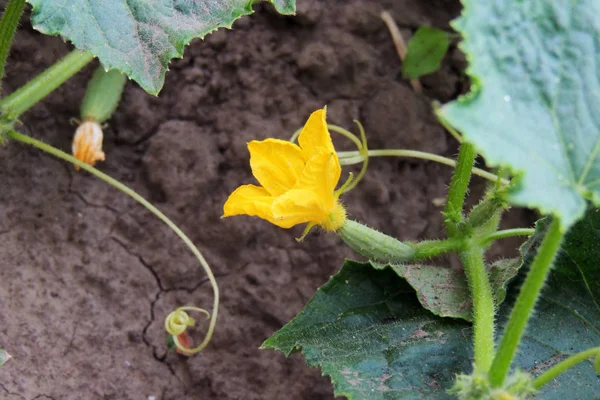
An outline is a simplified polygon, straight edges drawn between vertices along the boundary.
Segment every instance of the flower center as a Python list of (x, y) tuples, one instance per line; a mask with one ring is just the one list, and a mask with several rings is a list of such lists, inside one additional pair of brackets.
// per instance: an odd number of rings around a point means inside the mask
[(345, 208), (341, 205), (339, 201), (336, 201), (334, 207), (330, 211), (327, 218), (319, 224), (324, 230), (329, 231), (335, 231), (341, 227), (346, 220), (346, 213)]

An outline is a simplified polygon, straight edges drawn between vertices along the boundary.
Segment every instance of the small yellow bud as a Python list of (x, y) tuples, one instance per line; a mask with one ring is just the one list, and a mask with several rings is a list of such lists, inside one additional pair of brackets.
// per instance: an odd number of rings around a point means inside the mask
[(77, 129), (73, 139), (72, 148), (73, 156), (79, 160), (89, 165), (93, 166), (98, 161), (105, 161), (105, 154), (102, 150), (103, 138), (103, 133), (101, 127), (97, 122), (89, 120), (84, 120)]

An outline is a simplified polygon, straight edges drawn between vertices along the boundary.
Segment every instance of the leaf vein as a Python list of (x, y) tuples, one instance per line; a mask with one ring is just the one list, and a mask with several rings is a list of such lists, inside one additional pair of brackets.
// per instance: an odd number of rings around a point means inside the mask
[[(558, 100), (561, 92), (560, 88), (563, 81), (564, 72), (565, 54), (568, 44), (568, 33), (562, 42), (561, 48), (558, 53), (560, 60), (560, 64), (557, 76), (558, 78), (558, 82), (556, 86), (556, 91), (551, 102), (551, 106), (550, 111), (557, 138), (560, 144), (564, 159), (566, 160), (570, 170), (570, 177), (572, 182), (575, 183), (575, 169), (568, 155), (565, 135), (562, 129), (562, 127), (558, 119), (556, 108), (558, 104)], [(569, 15), (567, 30), (567, 33), (571, 31), (573, 23), (573, 12), (576, 0), (570, 0), (568, 9)]]

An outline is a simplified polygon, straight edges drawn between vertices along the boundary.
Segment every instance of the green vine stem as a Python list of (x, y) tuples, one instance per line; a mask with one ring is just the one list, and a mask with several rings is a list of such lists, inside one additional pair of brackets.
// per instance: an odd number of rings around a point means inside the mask
[(549, 227), (545, 237), (540, 246), (521, 289), (515, 304), (512, 310), (496, 355), (489, 373), (490, 383), (496, 387), (501, 386), (504, 382), (517, 349), (537, 299), (544, 284), (558, 252), (564, 235), (561, 229), (560, 220), (555, 217)]
[(536, 378), (533, 383), (536, 390), (548, 383), (559, 375), (581, 362), (593, 357), (600, 357), (600, 347), (596, 347), (584, 351), (571, 356), (568, 358), (555, 365)]
[(202, 343), (194, 349), (194, 353), (200, 351), (206, 347), (210, 341), (215, 328), (218, 314), (219, 300), (219, 289), (214, 275), (207, 262), (198, 249), (181, 229), (160, 211), (145, 199), (134, 191), (113, 178), (86, 164), (80, 161), (74, 157), (40, 141), (14, 131), (6, 132), (6, 136), (14, 140), (30, 145), (53, 155), (58, 158), (74, 164), (85, 170), (98, 178), (126, 194), (141, 204), (174, 231), (193, 253), (204, 269), (212, 286), (214, 296), (212, 313), (208, 329), (205, 337)]
[[(406, 157), (422, 159), (432, 161), (452, 167), (456, 167), (457, 164), (455, 160), (434, 154), (425, 152), (401, 149), (384, 149), (380, 150), (368, 150), (368, 156), (372, 157), (390, 156), (395, 157)], [(338, 155), (341, 165), (351, 165), (363, 162), (364, 158), (359, 151), (339, 151)], [(479, 168), (473, 168), (473, 174), (494, 182), (500, 182), (501, 184), (508, 185), (509, 181), (505, 179), (501, 178), (494, 174)]]
[(444, 213), (447, 231), (450, 237), (455, 236), (458, 232), (457, 224), (462, 221), (463, 217), (462, 213), (466, 194), (471, 176), (476, 154), (474, 146), (468, 143), (462, 143), (460, 149), (458, 159), (449, 189)]
[(459, 257), (463, 265), (469, 286), (473, 304), (474, 338), (474, 360), (475, 372), (483, 373), (487, 373), (494, 357), (494, 329), (495, 309), (493, 296), (491, 287), (483, 259), (483, 249), (475, 243), (471, 242), (467, 245), (467, 249), (459, 253)]
[(33, 106), (50, 93), (61, 85), (95, 58), (91, 53), (75, 50), (50, 67), (23, 86), (0, 101), (0, 112), (5, 115), (11, 120), (16, 120), (23, 113)]
[(5, 68), (7, 59), (17, 26), (25, 7), (25, 0), (10, 0), (7, 5), (0, 21), (0, 80), (4, 79)]
[(449, 252), (457, 252), (465, 249), (466, 244), (464, 238), (452, 238), (444, 240), (428, 240), (419, 242), (411, 245), (415, 252), (412, 259), (414, 261), (418, 261), (428, 259)]
[(481, 246), (485, 245), (489, 243), (497, 240), (511, 237), (524, 236), (530, 236), (535, 233), (535, 229), (531, 228), (516, 228), (514, 229), (510, 229), (497, 231), (482, 237), (478, 241)]

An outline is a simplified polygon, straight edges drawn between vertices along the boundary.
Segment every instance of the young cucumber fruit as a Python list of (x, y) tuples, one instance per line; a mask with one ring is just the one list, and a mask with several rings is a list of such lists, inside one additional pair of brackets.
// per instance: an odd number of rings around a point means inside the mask
[(352, 220), (347, 220), (336, 232), (348, 246), (352, 248), (357, 253), (367, 258), (372, 261), (383, 263), (397, 264), (411, 260), (415, 254), (415, 250), (410, 246), (394, 238)]
[(89, 165), (93, 166), (96, 162), (105, 160), (105, 154), (102, 149), (103, 141), (102, 123), (110, 118), (118, 106), (126, 81), (126, 76), (116, 70), (107, 71), (100, 65), (89, 82), (80, 108), (81, 116), (81, 121), (74, 136), (72, 146), (72, 153), (79, 160)]
[(109, 119), (116, 109), (120, 101), (126, 80), (126, 76), (117, 70), (105, 71), (102, 65), (100, 65), (89, 82), (80, 108), (82, 120), (92, 120), (100, 124)]

